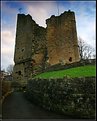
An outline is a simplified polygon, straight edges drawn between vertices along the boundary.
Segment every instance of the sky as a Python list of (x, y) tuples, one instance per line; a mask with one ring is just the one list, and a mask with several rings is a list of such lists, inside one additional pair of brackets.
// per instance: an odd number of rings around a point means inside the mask
[[(44, 21), (52, 16), (50, 15), (58, 15), (58, 8), (59, 10), (59, 15), (65, 11), (68, 11), (70, 8), (70, 10), (75, 12), (76, 23), (77, 31), (77, 36), (82, 38), (85, 42), (91, 46), (96, 50), (96, 2), (94, 1), (36, 1), (16, 1), (2, 1), (1, 4), (1, 69), (7, 69), (8, 65), (13, 64), (14, 64), (14, 58), (15, 42), (16, 32), (17, 18), (17, 14), (21, 12), (22, 13), (28, 15), (26, 14), (30, 14), (32, 17), (32, 19), (36, 21), (36, 23), (40, 25), (41, 26), (46, 27), (46, 21)], [(22, 8), (22, 9), (20, 12), (19, 9)]]

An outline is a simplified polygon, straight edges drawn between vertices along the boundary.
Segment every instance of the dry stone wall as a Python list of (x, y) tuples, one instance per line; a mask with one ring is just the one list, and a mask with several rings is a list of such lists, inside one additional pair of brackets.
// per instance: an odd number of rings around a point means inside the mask
[(30, 80), (29, 81), (27, 86), (26, 93), (25, 93), (27, 98), (38, 105), (39, 105), (48, 110), (57, 112), (65, 115), (68, 115), (73, 118), (72, 119), (76, 118), (81, 119), (87, 118), (85, 119), (95, 119), (95, 83), (96, 82), (95, 77), (74, 78), (65, 77), (62, 79), (63, 78), (55, 79), (48, 79), (34, 78)]

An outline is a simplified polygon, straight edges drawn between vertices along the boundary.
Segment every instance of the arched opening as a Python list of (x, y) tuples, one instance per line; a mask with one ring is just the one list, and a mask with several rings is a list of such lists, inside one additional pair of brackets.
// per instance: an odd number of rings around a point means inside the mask
[(72, 62), (72, 57), (71, 58), (70, 56), (69, 61)]

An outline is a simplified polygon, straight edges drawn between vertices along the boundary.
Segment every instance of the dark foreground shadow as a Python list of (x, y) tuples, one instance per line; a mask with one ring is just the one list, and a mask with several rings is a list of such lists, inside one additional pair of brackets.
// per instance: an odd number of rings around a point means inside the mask
[(22, 120), (27, 119), (27, 120), (30, 119), (70, 119), (70, 117), (62, 115), (56, 114), (56, 113), (45, 110), (42, 108), (36, 105), (31, 103), (30, 101), (26, 100), (22, 92), (15, 92), (13, 93), (7, 97), (3, 103), (2, 108), (2, 116), (3, 120), (6, 119), (24, 119)]

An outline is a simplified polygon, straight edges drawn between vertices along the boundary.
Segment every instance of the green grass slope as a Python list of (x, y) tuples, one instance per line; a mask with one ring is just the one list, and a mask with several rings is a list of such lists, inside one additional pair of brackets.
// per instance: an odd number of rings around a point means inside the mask
[(89, 66), (84, 66), (73, 68), (68, 69), (64, 70), (55, 71), (42, 73), (34, 77), (35, 78), (63, 78), (64, 76), (68, 76), (73, 78), (76, 77), (87, 77), (96, 76), (96, 69), (95, 65), (87, 65)]

